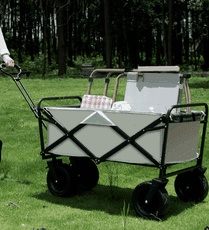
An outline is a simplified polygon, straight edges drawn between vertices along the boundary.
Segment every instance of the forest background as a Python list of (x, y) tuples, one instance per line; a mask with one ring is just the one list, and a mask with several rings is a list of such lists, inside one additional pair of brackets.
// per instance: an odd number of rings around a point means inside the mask
[(44, 77), (46, 73), (62, 75), (70, 72), (72, 67), (81, 68), (81, 62), (90, 62), (96, 67), (118, 68), (156, 65), (179, 65), (182, 70), (208, 70), (209, 66), (209, 0), (115, 0), (113, 1), (107, 0), (15, 0), (1, 0), (0, 8), (1, 22), (1, 26), (10, 52), (16, 63), (22, 66), (25, 71), (30, 71), (36, 74), (40, 74)]

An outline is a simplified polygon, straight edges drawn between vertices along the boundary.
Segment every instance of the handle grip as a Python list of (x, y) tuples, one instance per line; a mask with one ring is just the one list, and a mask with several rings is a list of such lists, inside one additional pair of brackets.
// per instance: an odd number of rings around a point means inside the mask
[[(0, 63), (0, 71), (9, 76), (12, 77), (12, 75), (4, 70), (3, 68), (7, 67), (6, 63), (2, 63), (1, 65)], [(14, 69), (15, 67), (18, 71), (17, 76), (19, 76), (20, 75), (22, 71), (20, 66), (15, 63), (14, 64)]]

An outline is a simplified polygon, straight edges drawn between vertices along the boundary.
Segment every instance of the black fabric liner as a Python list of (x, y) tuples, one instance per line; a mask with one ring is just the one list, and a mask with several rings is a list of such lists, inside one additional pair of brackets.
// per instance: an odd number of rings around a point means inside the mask
[(203, 119), (205, 115), (203, 111), (196, 111), (186, 112), (186, 110), (181, 110), (181, 112), (179, 113), (171, 113), (171, 121), (176, 122), (184, 122), (195, 121), (199, 121)]

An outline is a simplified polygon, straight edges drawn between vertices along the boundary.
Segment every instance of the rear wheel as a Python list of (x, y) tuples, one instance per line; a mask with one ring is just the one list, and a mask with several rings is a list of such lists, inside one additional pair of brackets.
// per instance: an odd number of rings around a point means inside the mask
[(56, 165), (54, 166), (58, 181), (55, 181), (53, 175), (52, 176), (52, 171), (51, 168), (48, 172), (47, 177), (47, 184), (50, 191), (53, 195), (61, 197), (65, 197), (71, 195), (75, 190), (75, 175), (73, 171), (73, 168), (68, 165), (64, 164), (60, 164), (62, 165)]
[(167, 192), (165, 188), (158, 188), (154, 194), (151, 200), (148, 204), (145, 203), (146, 199), (146, 197), (151, 186), (152, 186), (152, 182), (148, 181), (150, 182), (144, 182), (140, 184), (135, 188), (133, 192), (132, 199), (133, 206), (137, 214), (142, 217), (148, 219), (158, 219), (163, 216), (164, 211), (167, 205), (168, 205), (169, 197)]
[(99, 172), (97, 167), (95, 163), (89, 158), (76, 158), (72, 160), (73, 168), (75, 169), (76, 175), (76, 180), (77, 188), (83, 190), (90, 190), (96, 186), (98, 182), (99, 178)]
[(175, 190), (178, 196), (182, 201), (186, 202), (190, 201), (195, 202), (199, 202), (203, 201), (206, 197), (208, 193), (208, 182), (205, 176), (204, 175), (200, 175), (190, 172), (186, 172), (188, 173), (179, 174), (176, 178), (174, 186), (175, 186)]

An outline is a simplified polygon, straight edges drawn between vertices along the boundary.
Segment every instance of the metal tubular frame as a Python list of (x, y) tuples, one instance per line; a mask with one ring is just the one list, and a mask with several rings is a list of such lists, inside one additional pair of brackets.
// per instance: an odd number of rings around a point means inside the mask
[(202, 166), (202, 162), (204, 147), (206, 132), (207, 123), (208, 119), (208, 105), (205, 103), (190, 103), (192, 104), (187, 105), (189, 104), (175, 105), (173, 106), (167, 111), (165, 123), (165, 129), (164, 136), (162, 153), (161, 164), (160, 172), (159, 176), (160, 178), (164, 178), (181, 173), (188, 171), (188, 169), (182, 170), (181, 170), (167, 174), (166, 173), (165, 157), (166, 151), (167, 139), (168, 135), (168, 131), (170, 120), (171, 111), (176, 108), (189, 107), (205, 106), (205, 116), (204, 120), (199, 123), (203, 124), (202, 138), (201, 143), (200, 154), (198, 158), (197, 157), (197, 162), (196, 166), (189, 168), (189, 170), (195, 169), (200, 167)]
[[(66, 97), (55, 97), (43, 98), (39, 100), (37, 107), (38, 112), (39, 128), (40, 137), (41, 149), (42, 151), (44, 148), (44, 142), (43, 131), (42, 124), (46, 122), (45, 121), (55, 124), (59, 129), (65, 133), (67, 132), (67, 129), (64, 128), (49, 112), (45, 109), (40, 107), (42, 102), (44, 101), (59, 100), (73, 99), (77, 99), (81, 101), (80, 102), (82, 101), (81, 97), (77, 96), (68, 96)], [(49, 119), (44, 118), (42, 114), (43, 114)]]
[[(26, 101), (30, 108), (34, 114), (36, 118), (38, 118), (38, 114), (37, 107), (35, 103), (29, 94), (27, 90), (23, 84), (20, 78), (20, 75), (22, 71), (20, 67), (16, 64), (14, 66), (19, 72), (17, 73), (17, 77), (14, 77), (10, 74), (3, 70), (3, 67), (6, 67), (6, 63), (5, 65), (4, 63), (0, 65), (0, 69), (3, 73), (12, 78), (12, 79), (15, 83), (21, 93)], [(46, 123), (43, 122), (44, 127), (47, 129), (47, 127)]]
[[(77, 131), (81, 129), (86, 125), (80, 124), (72, 130), (69, 131), (64, 127), (45, 109), (40, 107), (42, 102), (48, 100), (78, 99), (81, 103), (82, 101), (81, 97), (77, 96), (60, 97), (56, 97), (42, 98), (38, 103), (37, 107), (24, 86), (19, 76), (21, 73), (21, 68), (15, 63), (15, 67), (19, 72), (15, 78), (10, 74), (1, 69), (7, 65), (1, 63), (0, 70), (4, 73), (12, 78), (15, 83), (25, 99), (32, 111), (39, 120), (39, 127), (41, 147), (41, 154), (43, 159), (54, 158), (55, 154), (50, 153), (49, 151), (62, 142), (68, 138), (69, 138), (78, 146), (90, 157), (98, 163), (106, 160), (115, 153), (129, 144), (133, 145), (137, 149), (154, 164), (154, 166), (160, 168), (160, 178), (163, 178), (171, 176), (175, 174), (184, 172), (184, 170), (167, 174), (166, 173), (165, 157), (167, 140), (170, 117), (171, 111), (175, 108), (189, 107), (200, 106), (205, 106), (205, 113), (206, 115), (204, 121), (200, 122), (204, 124), (203, 129), (200, 154), (198, 158), (197, 165), (191, 168), (202, 166), (202, 161), (204, 146), (208, 113), (208, 107), (206, 103), (196, 103), (191, 104), (188, 83), (188, 79), (191, 75), (181, 75), (183, 78), (184, 87), (187, 104), (179, 105), (175, 105), (169, 110), (167, 112), (166, 116), (163, 116), (152, 123), (145, 127), (134, 135), (130, 137), (125, 133), (117, 126), (112, 126), (111, 128), (125, 139), (125, 141), (98, 159), (81, 143), (73, 136)], [(138, 137), (149, 131), (159, 130), (157, 129), (165, 129), (164, 136), (162, 155), (161, 163), (157, 162), (152, 156), (152, 155), (145, 150), (139, 145), (135, 141)], [(90, 81), (87, 94), (91, 92), (90, 91), (93, 79), (93, 75), (97, 72), (108, 72), (106, 79), (104, 94), (106, 95), (108, 87), (109, 81), (110, 76), (115, 73), (120, 73), (116, 79), (115, 88), (113, 97), (113, 101), (115, 101), (119, 82), (119, 80), (124, 74), (131, 70), (121, 69), (96, 69), (91, 73), (90, 77)], [(57, 126), (65, 135), (46, 148), (44, 144), (43, 129), (42, 124), (46, 130), (47, 126), (45, 122), (51, 123)], [(138, 71), (136, 68), (130, 71), (137, 72), (143, 74), (143, 71)], [(161, 126), (155, 127), (157, 125), (161, 123), (161, 122), (165, 122), (165, 126)]]
[[(43, 101), (50, 100), (77, 99), (82, 101), (81, 97), (77, 96), (73, 97), (58, 97), (42, 98), (38, 103), (37, 107), (19, 78), (22, 69), (16, 64), (15, 65), (19, 72), (16, 78), (1, 69), (7, 65), (1, 63), (0, 70), (12, 78), (28, 104), (32, 111), (38, 119), (39, 123), (39, 128), (42, 160), (51, 158), (53, 160), (48, 162), (48, 166), (53, 170), (53, 177), (57, 180), (56, 172), (53, 169), (53, 165), (61, 161), (55, 158), (61, 156), (49, 152), (68, 138), (72, 140), (75, 144), (85, 152), (87, 156), (94, 160), (98, 164), (103, 161), (104, 161), (129, 144), (130, 144), (138, 150), (140, 154), (142, 154), (155, 165), (144, 164), (140, 164), (152, 167), (160, 168), (159, 177), (152, 180), (152, 185), (146, 197), (145, 201), (146, 205), (151, 199), (156, 190), (160, 187), (164, 187), (169, 181), (165, 178), (175, 175), (187, 172), (188, 171), (198, 171), (198, 173), (203, 174), (206, 170), (206, 168), (202, 166), (203, 155), (205, 140), (208, 117), (208, 105), (205, 103), (191, 103), (189, 91), (188, 80), (189, 77), (183, 75), (183, 82), (186, 100), (187, 104), (177, 105), (172, 106), (166, 113), (142, 129), (132, 136), (129, 136), (117, 126), (110, 126), (112, 129), (125, 139), (123, 142), (99, 158), (98, 158), (79, 141), (74, 135), (77, 131), (82, 129), (87, 124), (79, 124), (70, 131), (61, 125), (46, 108), (41, 108), (41, 104)], [(171, 113), (173, 109), (185, 107), (187, 108), (187, 112), (191, 112), (191, 107), (196, 107), (199, 106), (205, 106), (205, 118), (199, 122), (203, 124), (201, 145), (200, 148), (200, 155), (198, 156), (196, 165), (191, 167), (169, 173), (166, 173), (166, 169), (165, 158), (168, 134), (169, 124), (173, 122), (170, 119)], [(164, 129), (163, 145), (162, 148), (161, 162), (156, 161), (151, 154), (141, 147), (136, 141), (137, 138), (150, 131), (158, 130), (160, 129)], [(127, 72), (125, 69), (110, 69), (100, 70), (102, 69), (93, 71), (89, 79), (90, 82), (88, 88), (87, 94), (89, 94), (93, 80), (93, 74), (100, 71), (103, 72), (108, 72), (105, 83), (104, 95), (106, 95), (111, 74), (116, 73), (120, 73), (116, 80), (113, 101), (115, 101), (120, 77)], [(46, 130), (47, 128), (46, 122), (53, 124), (65, 134), (60, 138), (45, 148), (45, 145), (43, 131), (43, 126)], [(0, 140), (0, 161), (1, 159), (1, 151), (2, 143)], [(139, 71), (135, 69), (133, 70), (127, 70), (142, 73), (144, 71)], [(163, 124), (160, 126), (156, 125)]]
[[(93, 81), (93, 77), (95, 74), (96, 73), (100, 72), (104, 72), (108, 73), (105, 79), (105, 86), (103, 96), (107, 96), (108, 85), (109, 85), (111, 75), (112, 75), (115, 73), (120, 73), (117, 77), (116, 79), (112, 103), (114, 103), (116, 100), (117, 92), (119, 83), (119, 79), (123, 76), (129, 71), (136, 72), (138, 72), (138, 75), (142, 75), (148, 71), (140, 71), (137, 69), (129, 69), (131, 70), (125, 69), (95, 69), (91, 74), (89, 78), (89, 83), (87, 93), (88, 96), (90, 94), (91, 88)], [(185, 94), (186, 103), (189, 104), (191, 103), (191, 99), (189, 90), (188, 79), (192, 75), (188, 74), (181, 74), (180, 77), (180, 84), (183, 83), (183, 86)], [(187, 112), (191, 112), (191, 108), (189, 107), (186, 108)], [(157, 73), (158, 73), (158, 71), (154, 71)], [(179, 99), (178, 100), (179, 102)]]
[[(125, 139), (122, 143), (116, 146), (111, 150), (102, 156), (103, 157), (98, 158), (77, 139), (74, 135), (76, 132), (86, 126), (85, 124), (79, 124), (74, 128), (72, 130), (68, 130), (61, 125), (47, 110), (41, 107), (41, 103), (45, 100), (52, 100), (67, 99), (65, 98), (44, 98), (39, 101), (38, 105), (39, 123), (39, 127), (41, 147), (41, 154), (43, 159), (54, 158), (55, 154), (48, 152), (52, 149), (64, 141), (68, 138), (70, 139), (80, 148), (92, 159), (98, 164), (106, 160), (117, 152), (125, 147), (130, 144), (138, 150), (140, 154), (142, 154), (154, 164), (154, 167), (160, 168), (159, 178), (163, 179), (171, 176), (193, 170), (202, 167), (202, 162), (204, 147), (206, 131), (207, 122), (208, 118), (208, 105), (205, 103), (195, 103), (189, 104), (175, 105), (164, 115), (148, 125), (142, 129), (132, 136), (129, 136), (122, 130), (117, 126), (110, 126), (112, 129)], [(188, 107), (188, 106), (192, 107), (203, 106), (205, 107), (205, 117), (201, 124), (203, 124), (202, 138), (199, 157), (197, 159), (197, 163), (195, 166), (181, 170), (166, 174), (166, 169), (165, 158), (167, 141), (169, 125), (172, 121), (170, 121), (170, 117), (172, 110), (177, 108)], [(158, 130), (160, 129), (164, 129), (163, 146), (162, 150), (161, 163), (157, 162), (152, 156), (152, 155), (140, 146), (135, 140), (139, 137), (150, 131)], [(43, 131), (42, 126), (44, 120), (58, 127), (64, 134), (64, 135), (49, 146), (45, 148), (44, 146)], [(80, 99), (82, 98), (76, 97), (69, 97), (68, 99)], [(145, 165), (153, 167), (153, 165), (145, 164)], [(43, 114), (48, 118), (44, 118), (42, 114)], [(156, 126), (162, 124), (161, 126)]]
[[(109, 85), (110, 80), (109, 78), (115, 73), (122, 73), (120, 74), (119, 74), (116, 80), (114, 92), (113, 99), (113, 103), (115, 102), (117, 93), (117, 90), (119, 82), (119, 78), (125, 74), (128, 70), (126, 69), (95, 69), (91, 74), (89, 78), (89, 83), (87, 93), (88, 96), (90, 93), (93, 80), (93, 75), (94, 77), (95, 73), (102, 72), (108, 73), (105, 79), (105, 87), (103, 96), (107, 96), (108, 85)], [(136, 69), (132, 69), (131, 71), (136, 72), (140, 72)]]
[[(141, 136), (147, 132), (155, 130), (163, 129), (164, 127), (165, 126), (155, 127), (156, 126), (162, 122), (162, 118), (160, 118), (150, 124), (132, 136), (130, 137), (118, 127), (116, 126), (111, 126), (111, 128), (125, 139), (125, 141), (118, 145), (114, 148), (105, 154), (100, 158), (98, 158), (79, 141), (74, 135), (76, 132), (86, 126), (85, 124), (79, 124), (74, 128), (72, 130), (68, 130), (59, 123), (46, 109), (42, 108), (41, 107), (41, 103), (46, 100), (50, 100), (67, 99), (65, 98), (44, 98), (39, 101), (38, 106), (38, 111), (39, 127), (41, 147), (41, 154), (43, 159), (53, 158), (52, 157), (53, 154), (49, 152), (52, 149), (64, 141), (68, 138), (70, 139), (79, 147), (91, 158), (97, 163), (99, 163), (105, 161), (111, 156), (129, 144), (133, 145), (138, 150), (153, 163), (155, 164), (155, 166), (159, 167), (159, 163), (152, 157), (153, 156), (135, 142), (136, 139)], [(65, 134), (49, 146), (45, 148), (44, 141), (42, 125), (43, 121), (46, 121), (50, 123), (55, 125), (58, 128)], [(69, 99), (79, 99), (79, 97), (69, 97)], [(43, 118), (45, 117), (42, 115), (44, 115), (48, 118)]]

